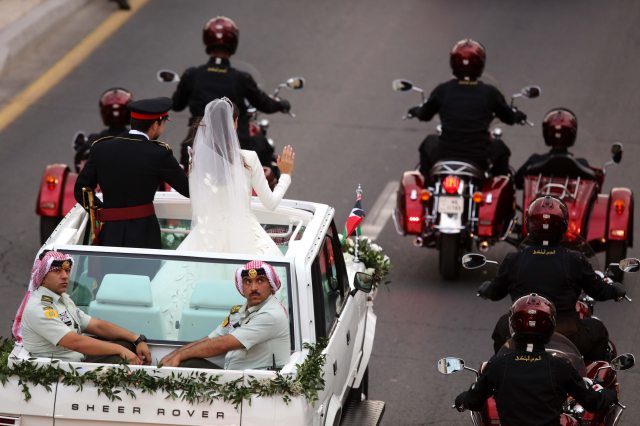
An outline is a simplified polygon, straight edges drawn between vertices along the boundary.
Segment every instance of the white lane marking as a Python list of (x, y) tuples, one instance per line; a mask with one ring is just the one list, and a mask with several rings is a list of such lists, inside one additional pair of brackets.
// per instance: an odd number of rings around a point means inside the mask
[(362, 235), (368, 237), (373, 241), (377, 238), (391, 216), (395, 207), (396, 199), (396, 191), (399, 185), (399, 181), (389, 181), (376, 201), (371, 210), (367, 211), (365, 209), (366, 216), (361, 227)]

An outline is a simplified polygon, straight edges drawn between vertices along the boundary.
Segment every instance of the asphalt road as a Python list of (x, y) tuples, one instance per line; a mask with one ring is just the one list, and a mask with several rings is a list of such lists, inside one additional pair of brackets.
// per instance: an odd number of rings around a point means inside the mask
[[(27, 286), (31, 264), (39, 246), (38, 219), (33, 211), (42, 167), (51, 162), (71, 162), (70, 139), (76, 130), (94, 131), (101, 128), (97, 108), (98, 97), (105, 88), (124, 85), (138, 98), (171, 95), (173, 88), (156, 82), (154, 73), (162, 67), (181, 71), (206, 60), (199, 33), (206, 19), (220, 14), (232, 17), (242, 30), (236, 61), (251, 63), (261, 74), (257, 77), (269, 91), (288, 77), (302, 75), (308, 80), (304, 91), (283, 93), (292, 102), (295, 119), (279, 114), (269, 117), (272, 123), (269, 134), (280, 147), (291, 143), (297, 155), (293, 183), (286, 197), (326, 203), (336, 207), (336, 219), (339, 229), (351, 209), (357, 185), (362, 183), (364, 209), (370, 208), (388, 182), (399, 178), (417, 162), (417, 147), (424, 136), (435, 128), (435, 123), (403, 122), (400, 117), (420, 100), (418, 94), (395, 94), (390, 81), (401, 76), (428, 90), (448, 78), (448, 51), (456, 41), (469, 36), (483, 43), (488, 53), (486, 72), (507, 96), (529, 83), (542, 86), (541, 98), (517, 102), (537, 127), (504, 128), (504, 138), (512, 150), (512, 165), (519, 166), (531, 153), (545, 150), (539, 125), (545, 111), (560, 105), (574, 110), (580, 121), (576, 151), (597, 166), (608, 160), (610, 143), (620, 140), (626, 149), (622, 166), (610, 169), (604, 191), (616, 186), (636, 187), (640, 157), (639, 135), (640, 88), (637, 84), (640, 3), (632, 1), (602, 2), (581, 0), (557, 2), (519, 1), (324, 1), (320, 2), (250, 1), (185, 1), (152, 0), (73, 72), (0, 134), (0, 322), (0, 334), (8, 334), (10, 322)], [(471, 373), (444, 377), (437, 372), (436, 361), (443, 356), (460, 356), (472, 367), (491, 356), (490, 334), (498, 317), (508, 309), (508, 302), (492, 303), (476, 299), (476, 287), (494, 271), (464, 272), (459, 282), (445, 282), (439, 278), (436, 251), (413, 248), (410, 237), (398, 237), (389, 221), (377, 240), (394, 263), (390, 291), (381, 291), (376, 303), (378, 326), (371, 368), (370, 398), (387, 401), (384, 423), (410, 425), (429, 424), (470, 425), (468, 416), (450, 409), (454, 397), (474, 380)], [(640, 352), (637, 303), (599, 304), (595, 313), (605, 321), (620, 352)], [(619, 375), (622, 402), (628, 406), (621, 424), (633, 425), (640, 414), (640, 369)], [(176, 148), (186, 131), (187, 114), (181, 112), (167, 128), (163, 139)], [(61, 30), (48, 35), (46, 43), (55, 43), (59, 52), (77, 36)], [(625, 283), (632, 298), (640, 296), (637, 277), (628, 276)], [(21, 66), (36, 70), (44, 55), (30, 54)], [(511, 248), (503, 244), (488, 252), (491, 259), (501, 260)], [(0, 88), (16, 90), (6, 75), (0, 78)], [(629, 255), (639, 255), (638, 249), (631, 249)], [(92, 4), (104, 14), (105, 7)]]

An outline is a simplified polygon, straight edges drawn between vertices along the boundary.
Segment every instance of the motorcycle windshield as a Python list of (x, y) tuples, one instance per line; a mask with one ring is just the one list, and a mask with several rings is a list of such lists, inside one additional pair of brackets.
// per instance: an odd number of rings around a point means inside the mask
[[(595, 271), (601, 271), (596, 255), (591, 247), (583, 237), (573, 231), (569, 230), (560, 244), (560, 246), (565, 247), (572, 251), (582, 253)], [(534, 241), (528, 237), (518, 246), (518, 251), (523, 251), (534, 245), (539, 245), (539, 243), (534, 243)]]
[[(587, 377), (585, 365), (583, 359), (578, 350), (567, 338), (555, 332), (549, 343), (545, 347), (546, 352), (552, 356), (560, 356), (565, 358), (570, 361), (581, 377)], [(497, 356), (508, 354), (515, 351), (515, 343), (513, 339), (511, 339), (505, 343), (498, 353)]]

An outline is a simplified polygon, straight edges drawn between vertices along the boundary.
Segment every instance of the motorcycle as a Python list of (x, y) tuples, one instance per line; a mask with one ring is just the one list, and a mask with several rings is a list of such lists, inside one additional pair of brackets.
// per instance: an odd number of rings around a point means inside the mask
[[(569, 211), (569, 229), (587, 240), (596, 252), (606, 251), (606, 264), (615, 263), (626, 257), (627, 247), (633, 247), (633, 215), (634, 205), (633, 192), (628, 188), (619, 187), (611, 189), (608, 195), (601, 193), (608, 166), (620, 163), (623, 155), (623, 145), (617, 141), (611, 148), (612, 160), (606, 163), (603, 168), (582, 166), (572, 155), (553, 155), (543, 162), (529, 166), (524, 182), (523, 206), (527, 207), (532, 200), (541, 195), (550, 195), (557, 196), (565, 202)], [(619, 271), (613, 271), (615, 281), (622, 282), (623, 274)], [(526, 229), (521, 229), (520, 239), (526, 238)]]
[[(619, 395), (619, 389), (617, 379), (617, 372), (630, 370), (635, 364), (635, 357), (631, 354), (622, 354), (609, 362), (596, 362), (585, 366), (583, 359), (573, 344), (567, 338), (555, 332), (550, 341), (545, 347), (546, 352), (555, 356), (560, 356), (569, 360), (586, 384), (597, 390), (604, 388), (609, 389)], [(594, 413), (589, 413), (572, 398), (569, 395), (563, 405), (563, 412), (560, 417), (560, 423), (564, 426), (592, 425), (613, 426), (617, 425), (621, 417), (623, 410), (627, 408), (619, 402), (604, 410)], [(487, 400), (481, 412), (470, 411), (470, 416), (474, 426), (489, 425), (500, 425), (500, 419), (493, 396)], [(482, 363), (479, 371), (466, 366), (463, 359), (457, 358), (444, 358), (438, 361), (438, 370), (445, 375), (453, 374), (463, 370), (473, 371), (479, 377), (487, 362)], [(514, 340), (509, 340), (499, 352), (498, 356), (505, 355), (515, 350), (515, 344)], [(462, 407), (458, 410), (462, 412), (466, 409)]]
[[(636, 273), (640, 271), (640, 260), (631, 258), (622, 260), (608, 265), (604, 272), (600, 272), (598, 261), (595, 253), (587, 241), (574, 231), (568, 231), (567, 235), (559, 245), (583, 254), (594, 270), (611, 285), (614, 274), (612, 268), (617, 267), (621, 273)], [(615, 364), (616, 360), (626, 355), (617, 356), (617, 350), (615, 345), (610, 339), (605, 360), (588, 362), (586, 367), (578, 351), (569, 340), (556, 333), (553, 338), (557, 341), (561, 336), (565, 341), (564, 346), (577, 354), (576, 357), (580, 359), (584, 373), (580, 376), (592, 380), (592, 384), (606, 387), (617, 392), (615, 373), (605, 372), (600, 376), (599, 372)], [(571, 415), (580, 415), (582, 419), (584, 425), (616, 425), (622, 411), (611, 411), (595, 413), (585, 412), (578, 404), (579, 410), (575, 411), (575, 401), (573, 406), (566, 408), (565, 413)], [(576, 310), (581, 318), (597, 318), (593, 316), (595, 300), (583, 293), (576, 304)], [(462, 262), (463, 267), (467, 269), (474, 269), (482, 267), (488, 263), (498, 265), (495, 261), (487, 260), (484, 255), (472, 253), (464, 256)], [(495, 404), (491, 399), (487, 404), (487, 419), (492, 420), (498, 419)], [(527, 237), (520, 245), (519, 250), (524, 250), (534, 244), (531, 239)], [(552, 347), (551, 343), (545, 348), (549, 353), (560, 349)], [(573, 364), (581, 373), (580, 365)], [(627, 301), (632, 302), (631, 298), (624, 296)], [(502, 350), (497, 355), (504, 354)], [(495, 424), (490, 422), (484, 424)], [(510, 346), (508, 342), (505, 346)], [(616, 419), (613, 423), (611, 419)]]
[[(249, 108), (246, 110), (249, 117), (249, 125), (250, 135), (257, 148), (262, 147), (261, 151), (266, 150), (271, 151), (271, 155), (267, 165), (263, 159), (262, 163), (266, 178), (272, 190), (277, 184), (280, 176), (280, 171), (277, 165), (277, 154), (274, 153), (276, 147), (273, 139), (266, 137), (267, 131), (269, 127), (269, 119), (259, 119), (259, 112), (256, 108), (249, 105), (247, 100), (245, 99)], [(276, 98), (282, 88), (293, 90), (299, 90), (304, 88), (306, 82), (303, 77), (293, 77), (278, 85), (271, 97)], [(157, 80), (164, 83), (179, 83), (180, 79), (177, 73), (168, 69), (164, 69), (157, 72)], [(293, 118), (297, 116), (289, 110), (288, 114)], [(268, 148), (264, 145), (268, 143)]]
[[(468, 162), (445, 159), (437, 162), (430, 170), (429, 182), (432, 186), (425, 187), (425, 177), (417, 170), (408, 171), (403, 174), (397, 194), (396, 206), (392, 216), (398, 234), (403, 236), (408, 234), (417, 236), (413, 242), (416, 247), (436, 248), (439, 252), (439, 270), (444, 279), (453, 280), (458, 278), (460, 270), (460, 260), (465, 249), (470, 251), (473, 240), (484, 251), (497, 242), (507, 240), (516, 223), (515, 198), (516, 190), (512, 177), (502, 176), (491, 176)], [(393, 80), (392, 87), (395, 92), (418, 91), (421, 95), (423, 105), (425, 101), (424, 91), (409, 80)], [(528, 86), (512, 96), (511, 105), (515, 112), (514, 102), (515, 98), (537, 98), (542, 90), (537, 86)], [(492, 138), (499, 138), (503, 132), (499, 129), (493, 129)], [(409, 113), (403, 119), (413, 118)]]

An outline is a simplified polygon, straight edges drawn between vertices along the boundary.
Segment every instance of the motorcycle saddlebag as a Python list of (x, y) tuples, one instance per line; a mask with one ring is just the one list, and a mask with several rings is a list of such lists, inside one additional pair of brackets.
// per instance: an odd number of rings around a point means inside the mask
[(482, 191), (483, 199), (479, 206), (478, 223), (478, 236), (488, 238), (496, 238), (500, 236), (505, 227), (509, 225), (509, 221), (513, 218), (515, 205), (515, 190), (513, 185), (509, 178), (505, 176), (494, 176), (485, 181)]
[(420, 235), (422, 231), (424, 210), (421, 195), (424, 185), (424, 177), (418, 172), (412, 171), (404, 172), (400, 186), (397, 192), (397, 197), (395, 213), (395, 219), (398, 230), (406, 234), (411, 234)]

